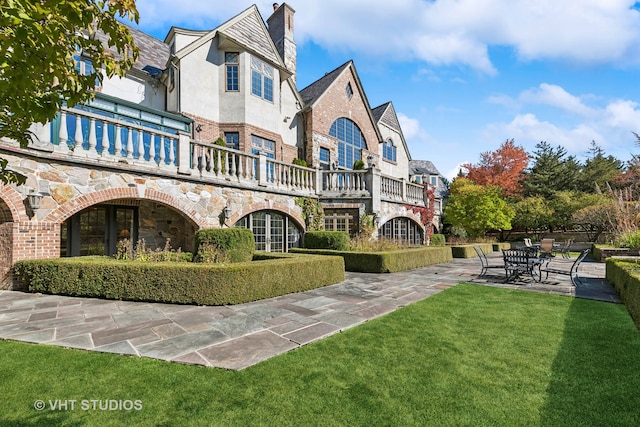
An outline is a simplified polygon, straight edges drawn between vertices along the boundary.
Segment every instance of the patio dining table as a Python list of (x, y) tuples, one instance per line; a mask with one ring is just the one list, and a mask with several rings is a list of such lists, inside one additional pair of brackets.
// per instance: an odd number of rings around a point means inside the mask
[(520, 249), (512, 249), (510, 250), (503, 250), (504, 265), (507, 282), (511, 282), (521, 278), (521, 274), (528, 274), (534, 281), (541, 282), (541, 266), (547, 259), (546, 257), (542, 257), (529, 251)]

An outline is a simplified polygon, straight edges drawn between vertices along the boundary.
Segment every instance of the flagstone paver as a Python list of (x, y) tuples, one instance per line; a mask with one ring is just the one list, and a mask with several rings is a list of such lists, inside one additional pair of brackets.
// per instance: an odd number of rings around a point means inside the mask
[(243, 369), (267, 359), (355, 326), (442, 291), (462, 281), (483, 285), (550, 293), (620, 303), (616, 293), (604, 280), (604, 263), (582, 262), (580, 269), (581, 287), (573, 287), (568, 276), (552, 274), (540, 283), (525, 279), (518, 283), (504, 283), (504, 275), (500, 273), (479, 277), (480, 263), (477, 257), (391, 274), (346, 273), (346, 280), (338, 284), (317, 289), (234, 306), (210, 307), (141, 302), (119, 301), (25, 293), (14, 291), (0, 291), (0, 338), (89, 350), (156, 358), (176, 362), (228, 369)]

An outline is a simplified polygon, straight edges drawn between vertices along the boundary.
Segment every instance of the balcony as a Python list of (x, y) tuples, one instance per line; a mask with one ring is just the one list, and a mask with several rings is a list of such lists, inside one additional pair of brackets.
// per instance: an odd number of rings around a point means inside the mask
[[(95, 100), (86, 105), (62, 109), (57, 117), (47, 126), (34, 128), (37, 139), (29, 148), (42, 152), (39, 157), (73, 162), (81, 167), (108, 167), (112, 169), (180, 179), (193, 179), (213, 184), (259, 191), (276, 192), (299, 196), (326, 198), (371, 199), (372, 209), (377, 210), (381, 201), (419, 206), (425, 206), (422, 185), (409, 183), (405, 180), (381, 175), (378, 169), (358, 170), (325, 170), (303, 167), (269, 158), (263, 154), (253, 154), (190, 139), (190, 119), (142, 107), (99, 94)], [(22, 151), (15, 144), (13, 151)]]

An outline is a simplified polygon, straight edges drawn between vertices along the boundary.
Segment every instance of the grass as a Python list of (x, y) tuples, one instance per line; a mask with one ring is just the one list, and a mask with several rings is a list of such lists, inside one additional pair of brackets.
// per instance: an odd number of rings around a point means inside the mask
[[(462, 284), (373, 321), (238, 372), (168, 363), (160, 361), (4, 341), (0, 341), (0, 398), (3, 403), (0, 418), (1, 426), (70, 425), (176, 425), (357, 426), (398, 425), (407, 426), (515, 426), (637, 425), (640, 387), (640, 337), (624, 306), (552, 295)], [(143, 408), (137, 411), (34, 410), (35, 400), (82, 399), (141, 400)]]

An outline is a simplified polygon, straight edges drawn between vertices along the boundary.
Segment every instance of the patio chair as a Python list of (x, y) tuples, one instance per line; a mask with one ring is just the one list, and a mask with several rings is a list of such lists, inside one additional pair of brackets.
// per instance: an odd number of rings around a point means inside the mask
[(573, 243), (573, 239), (569, 239), (564, 243), (566, 244), (562, 246), (558, 252), (560, 253), (563, 258), (569, 258), (570, 250), (571, 246)]
[(489, 264), (489, 263), (486, 256), (484, 252), (480, 246), (474, 245), (474, 248), (479, 257), (481, 262), (482, 268), (480, 275), (480, 276), (484, 276), (490, 268), (491, 269), (497, 268), (504, 269), (504, 264), (496, 265)]
[(540, 243), (540, 258), (551, 258), (555, 257), (554, 250), (554, 239), (543, 239)]
[(551, 259), (547, 261), (546, 265), (540, 268), (541, 273), (546, 273), (545, 280), (548, 278), (549, 273), (564, 275), (569, 275), (572, 283), (576, 288), (580, 282), (578, 275), (578, 269), (582, 261), (583, 261), (590, 251), (590, 249), (586, 249), (581, 253), (571, 266), (569, 270), (557, 267), (563, 262), (561, 261), (558, 262), (551, 266)]

